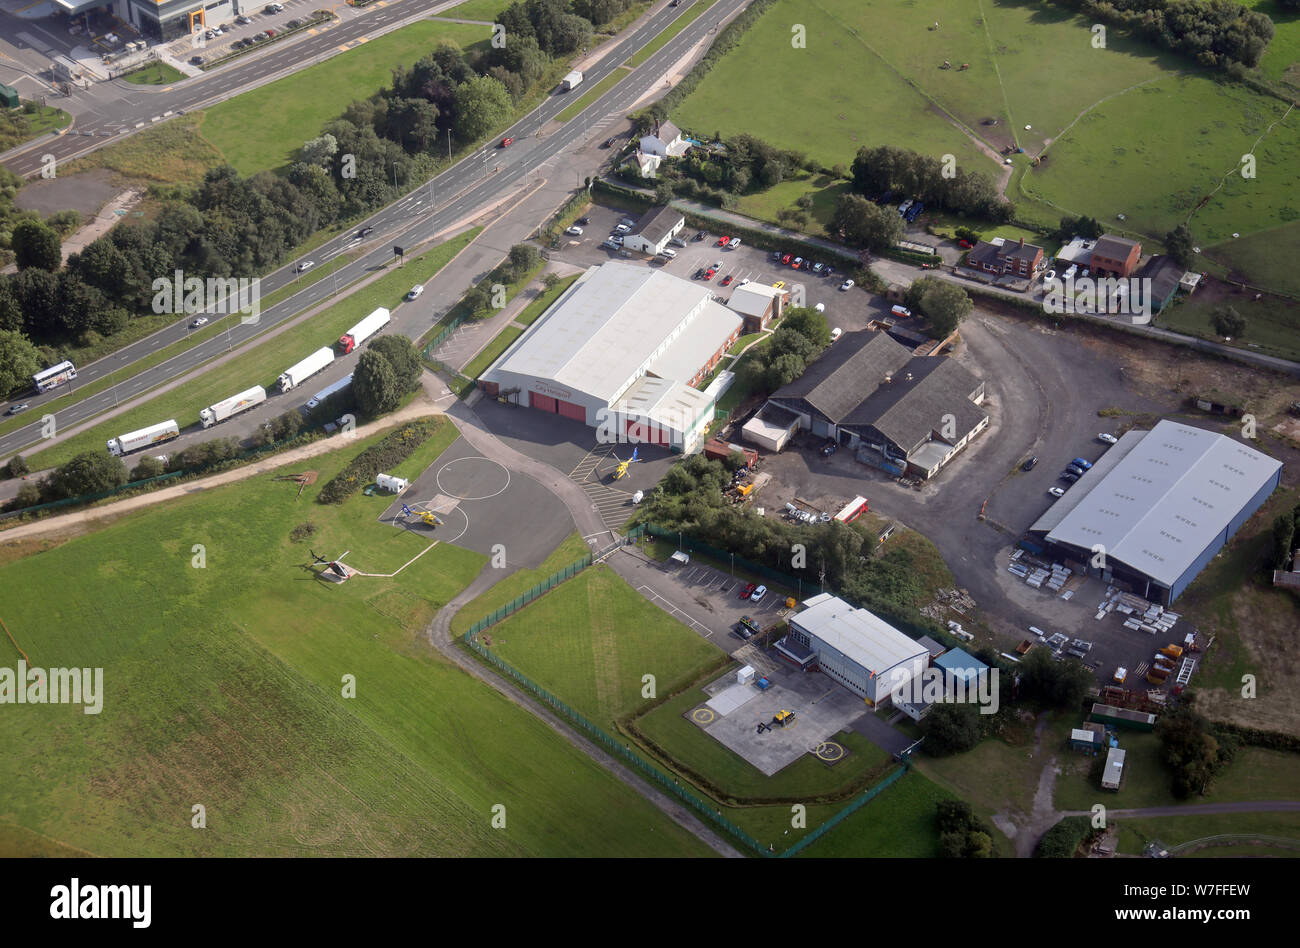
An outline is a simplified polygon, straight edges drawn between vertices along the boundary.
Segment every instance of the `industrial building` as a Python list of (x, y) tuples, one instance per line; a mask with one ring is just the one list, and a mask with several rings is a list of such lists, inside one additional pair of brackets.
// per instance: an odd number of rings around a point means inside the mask
[(779, 451), (799, 429), (810, 431), (813, 435), (836, 440), (841, 446), (858, 449), (859, 458), (894, 472), (930, 478), (989, 424), (989, 416), (979, 407), (985, 396), (985, 384), (951, 358), (916, 356), (882, 331), (863, 330), (844, 334), (796, 379), (773, 394), (763, 409), (741, 429), (745, 439), (769, 450)]
[(205, 29), (230, 22), (239, 14), (252, 9), (246, 0), (52, 0), (57, 10), (73, 15), (98, 10), (108, 12), (138, 30), (143, 36), (166, 42)]
[[(1066, 561), (1153, 602), (1170, 605), (1279, 486), (1282, 463), (1227, 436), (1164, 419), (1149, 431), (1129, 430), (1029, 529), (1029, 535)], [(1093, 566), (1096, 551), (1105, 554), (1100, 566)]]
[(487, 394), (524, 406), (569, 418), (599, 429), (601, 440), (660, 444), (675, 451), (692, 452), (703, 444), (721, 387), (712, 385), (704, 392), (692, 387), (708, 376), (741, 332), (742, 318), (714, 300), (708, 288), (661, 271), (615, 261), (588, 268), (481, 376), (478, 384)]
[(891, 694), (922, 674), (929, 662), (929, 651), (925, 646), (901, 632), (867, 610), (854, 607), (828, 592), (804, 600), (802, 610), (790, 618), (788, 634), (775, 645), (781, 654), (804, 669), (816, 668), (876, 708), (888, 702)]

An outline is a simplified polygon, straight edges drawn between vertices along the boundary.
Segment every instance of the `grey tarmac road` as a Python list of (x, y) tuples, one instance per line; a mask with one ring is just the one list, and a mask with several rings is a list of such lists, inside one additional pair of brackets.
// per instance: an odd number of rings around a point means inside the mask
[[(61, 431), (117, 408), (124, 402), (184, 374), (300, 312), (327, 300), (336, 290), (393, 259), (392, 246), (413, 247), (508, 196), (544, 178), (550, 183), (564, 184), (571, 173), (574, 187), (596, 171), (604, 155), (589, 149), (575, 155), (575, 148), (597, 135), (608, 121), (657, 88), (664, 73), (712, 32), (714, 22), (744, 7), (744, 0), (719, 0), (710, 16), (699, 17), (618, 84), (561, 127), (553, 125), (556, 116), (575, 100), (570, 94), (556, 94), (503, 134), (516, 142), (505, 150), (490, 144), (480, 148), (436, 178), (357, 225), (374, 227), (363, 246), (353, 231), (333, 239), (307, 255), (318, 264), (352, 248), (365, 247), (361, 257), (264, 312), (256, 325), (229, 320), (228, 330), (163, 363), (144, 370), (112, 388), (55, 413), (56, 430)], [(690, 5), (674, 8), (666, 6), (648, 16), (585, 72), (587, 85), (595, 85), (655, 37)], [(189, 317), (90, 366), (79, 367), (78, 384), (84, 385), (136, 362), (183, 338), (188, 331)], [(41, 405), (65, 393), (59, 390), (26, 398), (33, 422), (0, 438), (0, 459), (13, 455), (42, 440)], [(261, 279), (262, 296), (294, 282), (298, 259)], [(454, 303), (454, 297), (428, 301), (447, 309)]]

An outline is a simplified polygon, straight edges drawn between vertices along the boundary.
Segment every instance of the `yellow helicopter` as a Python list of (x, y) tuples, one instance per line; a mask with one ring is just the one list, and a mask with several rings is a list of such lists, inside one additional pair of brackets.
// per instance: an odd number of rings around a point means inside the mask
[(627, 475), (630, 464), (640, 460), (638, 456), (639, 448), (635, 448), (632, 454), (627, 460), (618, 459), (616, 454), (614, 457), (619, 463), (613, 472), (610, 479), (616, 481)]

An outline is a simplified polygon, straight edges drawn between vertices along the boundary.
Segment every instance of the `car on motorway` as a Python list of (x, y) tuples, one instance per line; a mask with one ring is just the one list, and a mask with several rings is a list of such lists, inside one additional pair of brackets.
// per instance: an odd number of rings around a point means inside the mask
[(20, 403), (18, 404), (14, 404), (9, 407), (6, 413), (7, 414), (12, 416), (26, 410), (30, 407), (28, 403)]
[(1099, 433), (1097, 437), (1101, 441), (1108, 444), (1116, 444), (1118, 440), (1116, 437), (1108, 433)]
[(310, 260), (300, 262), (295, 271), (300, 274), (314, 267), (315, 262)]
[(1052, 496), (1058, 498), (1063, 497), (1065, 493), (1065, 489), (1055, 486), (1053, 486), (1048, 489), (1048, 493)]
[(565, 233), (570, 236), (581, 236), (584, 232), (582, 227), (575, 225), (566, 228)]
[(732, 283), (734, 279), (734, 275), (729, 274), (725, 277), (724, 277), (720, 284), (722, 286), (728, 286)]
[(845, 279), (839, 288), (842, 291), (846, 291), (852, 288), (855, 284), (854, 280), (850, 279)]
[(189, 328), (194, 329), (200, 328), (208, 323), (208, 318), (204, 316), (198, 316), (189, 323)]
[(356, 236), (360, 239), (365, 237), (374, 231), (374, 226), (367, 225), (359, 229)]
[(759, 602), (764, 598), (768, 591), (766, 585), (758, 585), (752, 592), (749, 598), (753, 602)]
[(775, 288), (780, 289), (784, 289), (786, 285), (784, 281), (776, 281), (771, 285)]
[(750, 582), (748, 584), (740, 589), (738, 594), (738, 598), (744, 600), (749, 600), (758, 587), (758, 583)]
[(1073, 483), (1079, 479), (1079, 475), (1067, 470), (1059, 475), (1060, 479)]
[(724, 235), (719, 237), (716, 246), (721, 247), (726, 247), (731, 239), (727, 236)]
[(587, 226), (591, 224), (590, 218), (584, 216), (576, 220), (575, 224), (582, 226)]
[(1038, 462), (1038, 458), (1035, 456), (1030, 456), (1021, 466), (1022, 471), (1028, 472), (1036, 466)]
[(830, 339), (832, 343), (838, 340), (842, 334), (842, 329), (838, 327), (831, 330)]
[(500, 141), (499, 147), (504, 148), (511, 146), (514, 142), (513, 137), (505, 137)]
[(423, 285), (414, 285), (408, 292), (405, 298), (409, 301), (413, 301), (419, 297), (423, 292)]

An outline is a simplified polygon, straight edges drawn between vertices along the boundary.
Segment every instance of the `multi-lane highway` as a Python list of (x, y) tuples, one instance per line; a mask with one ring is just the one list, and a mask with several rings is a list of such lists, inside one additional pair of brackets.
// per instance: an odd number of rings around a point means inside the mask
[[(745, 6), (746, 0), (718, 0), (709, 14), (699, 17), (621, 82), (564, 125), (542, 134), (583, 90), (555, 95), (503, 133), (516, 141), (506, 150), (490, 144), (362, 223), (373, 228), (356, 260), (262, 313), (256, 325), (227, 317), (227, 330), (169, 360), (139, 372), (110, 389), (56, 412), (56, 431), (65, 431), (143, 392), (170, 381), (332, 295), (335, 285), (344, 286), (392, 259), (392, 246), (412, 247), (517, 191), (536, 175), (573, 175), (575, 185), (597, 168), (590, 157), (584, 167), (570, 162), (572, 147), (591, 136), (595, 124), (610, 115), (622, 112), (663, 82), (663, 76), (674, 63), (714, 31), (717, 23)], [(664, 6), (644, 20), (595, 65), (586, 70), (585, 86), (595, 85), (650, 42), (690, 6)], [(126, 367), (186, 336), (188, 318), (78, 372), (80, 386)], [(0, 438), (0, 458), (23, 450), (42, 438), (41, 404), (67, 392), (58, 388), (47, 395), (28, 398), (33, 422)], [(313, 250), (310, 258), (319, 262), (359, 245), (354, 231)], [(428, 328), (452, 300), (429, 300), (428, 317), (401, 327), (413, 337)], [(295, 277), (297, 260), (263, 279), (263, 297), (290, 283)]]

